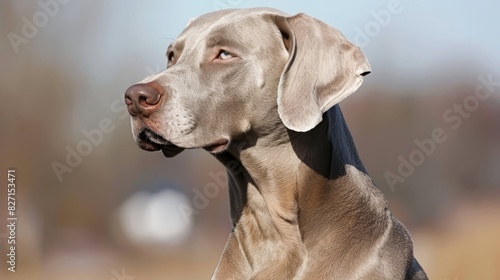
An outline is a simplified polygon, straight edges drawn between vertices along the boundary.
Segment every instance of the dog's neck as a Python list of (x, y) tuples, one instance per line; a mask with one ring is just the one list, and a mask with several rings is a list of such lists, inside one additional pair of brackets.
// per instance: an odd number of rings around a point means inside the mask
[[(265, 135), (259, 135), (256, 140), (247, 139), (243, 142), (236, 142), (233, 148), (215, 156), (227, 167), (230, 197), (232, 224), (237, 224), (246, 206), (256, 207), (261, 206), (270, 208), (269, 210), (283, 220), (296, 221), (300, 198), (305, 197), (312, 192), (306, 188), (311, 185), (317, 188), (326, 187), (328, 181), (346, 177), (347, 167), (354, 168), (361, 173), (367, 173), (359, 157), (352, 138), (338, 104), (324, 114), (322, 122), (312, 130), (308, 132), (295, 132), (281, 127)], [(324, 190), (317, 190), (320, 194)]]
[[(346, 252), (357, 247), (361, 248), (374, 240), (384, 232), (388, 218), (385, 199), (368, 177), (356, 151), (354, 144), (339, 107), (335, 106), (323, 116), (323, 121), (311, 131), (303, 133), (289, 131), (285, 128), (247, 141), (245, 145), (241, 144), (215, 156), (227, 166), (228, 174), (231, 214), (234, 228), (227, 245), (228, 251), (235, 250), (240, 253), (223, 255), (219, 266), (230, 266), (235, 263), (240, 263), (245, 267), (241, 270), (260, 270), (272, 263), (278, 266), (269, 271), (280, 271), (286, 279), (293, 279), (306, 266), (309, 258), (317, 260), (324, 258), (322, 254), (316, 255), (307, 252), (322, 252), (326, 248), (317, 248), (323, 244), (331, 244), (327, 249), (329, 254)], [(373, 240), (367, 240), (362, 233), (367, 231), (372, 233)], [(271, 279), (273, 275), (266, 275), (263, 279)], [(373, 219), (380, 222), (373, 224)]]

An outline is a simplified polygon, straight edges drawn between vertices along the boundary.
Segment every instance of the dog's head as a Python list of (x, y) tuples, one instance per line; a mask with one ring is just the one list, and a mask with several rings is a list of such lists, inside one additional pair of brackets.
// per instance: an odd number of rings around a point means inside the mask
[(125, 100), (132, 118), (132, 128), (135, 140), (141, 148), (152, 151), (162, 149), (166, 157), (174, 156), (185, 148), (204, 148), (213, 153), (224, 151), (232, 140), (251, 131), (258, 133), (267, 133), (283, 125), (294, 131), (308, 131), (321, 122), (323, 113), (352, 93), (361, 85), (363, 76), (370, 72), (370, 67), (361, 50), (346, 40), (340, 32), (319, 21), (304, 14), (290, 16), (275, 9), (225, 10), (207, 14), (192, 20), (181, 34), (167, 49), (168, 66), (166, 70), (130, 87), (125, 94)]

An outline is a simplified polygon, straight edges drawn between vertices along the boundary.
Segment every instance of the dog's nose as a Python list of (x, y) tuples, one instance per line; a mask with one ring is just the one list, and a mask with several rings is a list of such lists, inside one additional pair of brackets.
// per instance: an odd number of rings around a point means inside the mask
[(125, 95), (125, 102), (127, 106), (129, 113), (133, 116), (140, 116), (147, 117), (157, 109), (160, 100), (163, 94), (153, 84), (147, 83), (149, 84), (137, 84), (133, 85), (126, 90)]

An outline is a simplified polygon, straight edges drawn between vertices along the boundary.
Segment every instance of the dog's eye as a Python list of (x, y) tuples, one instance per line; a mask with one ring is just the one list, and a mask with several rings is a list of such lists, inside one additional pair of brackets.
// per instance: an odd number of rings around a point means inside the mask
[(225, 60), (232, 58), (233, 58), (233, 55), (227, 51), (223, 50), (220, 50), (218, 57), (218, 59)]

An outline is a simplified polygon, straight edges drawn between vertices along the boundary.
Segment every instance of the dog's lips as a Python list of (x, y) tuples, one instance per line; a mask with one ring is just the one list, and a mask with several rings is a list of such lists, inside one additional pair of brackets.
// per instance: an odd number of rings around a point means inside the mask
[[(156, 133), (148, 128), (146, 128), (139, 133), (137, 137), (137, 143), (140, 148), (147, 151), (157, 151), (162, 150), (163, 154), (167, 157), (172, 157), (178, 154), (188, 147), (180, 147), (167, 140), (160, 135)], [(201, 146), (202, 148), (211, 153), (219, 153), (225, 150), (229, 144), (230, 141), (226, 138), (222, 138), (207, 145)], [(192, 148), (201, 148), (199, 147), (191, 147)]]
[(138, 143), (139, 147), (144, 150), (152, 152), (161, 150), (164, 155), (164, 156), (168, 158), (173, 157), (180, 153), (184, 150), (184, 148), (179, 147), (169, 142), (167, 143), (157, 143), (148, 138), (147, 139), (141, 140)]
[(137, 138), (138, 140), (138, 146), (142, 149), (148, 151), (156, 151), (165, 149), (165, 147), (169, 146), (173, 146), (173, 144), (168, 141), (158, 134), (147, 128), (146, 128), (139, 133)]
[(156, 143), (153, 142), (149, 140), (142, 140), (138, 142), (138, 146), (142, 149), (148, 151), (152, 151), (150, 152), (157, 151), (163, 149), (164, 145), (163, 145)]
[(227, 147), (229, 143), (229, 140), (225, 138), (222, 138), (206, 146), (203, 146), (202, 148), (211, 153), (218, 153), (224, 151)]
[[(219, 153), (225, 150), (227, 147), (229, 143), (229, 139), (222, 138), (208, 145), (200, 147), (211, 153)], [(166, 157), (172, 157), (178, 154), (184, 150), (185, 148), (180, 147), (169, 142), (161, 148), (163, 153)]]

